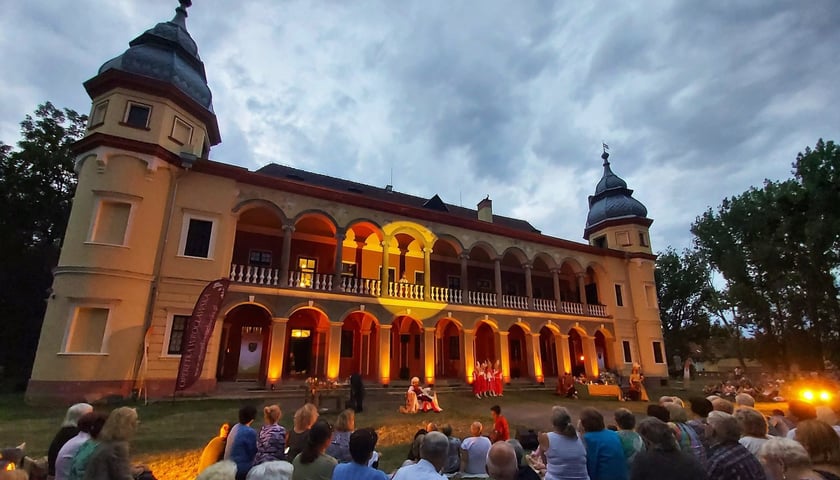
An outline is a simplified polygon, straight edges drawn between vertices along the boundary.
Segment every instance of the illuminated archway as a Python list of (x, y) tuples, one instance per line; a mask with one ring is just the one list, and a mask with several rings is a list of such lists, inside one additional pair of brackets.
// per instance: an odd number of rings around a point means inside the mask
[(510, 362), (510, 377), (515, 378), (528, 377), (528, 372), (529, 354), (528, 356), (529, 347), (527, 343), (527, 337), (523, 328), (519, 324), (514, 324), (508, 331), (508, 351)]
[(251, 380), (264, 383), (267, 375), (267, 362), (269, 349), (271, 318), (270, 312), (261, 305), (253, 304), (241, 304), (231, 309), (224, 317), (217, 367), (217, 379), (224, 381), (245, 380)]
[(496, 335), (493, 328), (490, 323), (482, 321), (476, 328), (475, 339), (475, 345), (474, 349), (476, 362), (477, 360), (480, 364), (488, 360), (492, 365), (497, 359)]
[(599, 329), (595, 334), (594, 339), (595, 348), (599, 370), (607, 370), (614, 367), (614, 363), (610, 353), (610, 347), (612, 342), (607, 339), (603, 332)]
[(305, 307), (296, 310), (290, 315), (286, 331), (285, 354), (286, 361), (284, 365), (283, 378), (291, 378), (326, 377), (328, 352), (329, 320), (325, 314), (318, 309)]
[(326, 213), (319, 211), (307, 211), (299, 215), (295, 220), (295, 229), (292, 237), (289, 269), (290, 273), (290, 287), (309, 288), (317, 290), (331, 290), (335, 271), (335, 262), (337, 245), (336, 234), (337, 229), (334, 220)]
[(449, 318), (443, 318), (437, 323), (435, 334), (436, 343), (435, 376), (443, 378), (457, 378), (461, 376), (464, 361), (462, 357), (463, 353), (463, 346), (461, 345), (462, 329), (460, 325), (456, 320)]
[(583, 339), (580, 331), (576, 328), (572, 328), (569, 332), (569, 336), (568, 340), (569, 346), (570, 363), (572, 367), (572, 375), (579, 376), (585, 373), (585, 361)]
[(379, 377), (379, 337), (380, 331), (377, 319), (368, 312), (357, 311), (350, 314), (343, 320), (341, 336), (340, 357), (339, 378), (346, 378), (355, 373), (359, 373), (365, 378), (375, 379)]
[(285, 218), (282, 212), (274, 205), (264, 201), (250, 201), (237, 206), (238, 215), (231, 264), (231, 280), (235, 282), (269, 285), (281, 285), (281, 264), (283, 237), (285, 233), (282, 227)]
[(405, 380), (415, 376), (422, 379), (426, 377), (425, 369), (424, 331), (421, 323), (417, 319), (404, 315), (395, 318), (391, 328), (392, 342), (392, 356), (390, 378), (397, 378)]
[(556, 332), (546, 326), (541, 328), (539, 341), (543, 371), (546, 377), (555, 377), (559, 375), (557, 360), (557, 347), (555, 338)]

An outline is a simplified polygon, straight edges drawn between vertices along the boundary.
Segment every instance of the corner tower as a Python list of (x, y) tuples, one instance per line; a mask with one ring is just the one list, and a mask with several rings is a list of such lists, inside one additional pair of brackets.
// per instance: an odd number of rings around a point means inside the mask
[(611, 170), (608, 153), (606, 145), (602, 154), (604, 173), (596, 187), (594, 195), (589, 196), (589, 211), (583, 237), (593, 246), (637, 253), (652, 253), (650, 245), (649, 228), (654, 220), (647, 218), (647, 208), (632, 196), (633, 191), (627, 187), (627, 183)]
[(160, 22), (130, 42), (126, 52), (104, 63), (94, 77), (83, 84), (92, 101), (87, 134), (74, 145), (75, 166), (78, 182), (45, 316), (27, 395), (29, 401), (91, 401), (111, 397), (127, 397), (138, 387), (144, 361), (144, 343), (148, 344), (151, 320), (161, 274), (162, 257), (174, 210), (179, 178), (221, 140), (204, 69), (197, 47), (186, 28), (187, 9), (192, 1), (181, 0), (171, 21)]

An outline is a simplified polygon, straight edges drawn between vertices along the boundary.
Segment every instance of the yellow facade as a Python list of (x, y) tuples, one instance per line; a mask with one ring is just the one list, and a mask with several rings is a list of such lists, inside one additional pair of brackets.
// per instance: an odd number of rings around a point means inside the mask
[[(130, 88), (118, 85), (92, 92), (91, 129), (76, 149), (79, 181), (27, 394), (29, 400), (122, 398), (143, 387), (151, 397), (172, 395), (179, 362), (179, 336), (201, 290), (212, 280), (228, 276), (232, 281), (208, 345), (201, 380), (186, 393), (213, 393), (224, 380), (250, 381), (267, 387), (312, 376), (339, 379), (356, 372), (381, 385), (416, 376), (428, 382), (471, 382), (476, 361), (499, 361), (506, 381), (548, 382), (566, 370), (595, 378), (604, 368), (627, 374), (636, 362), (650, 379), (667, 375), (654, 282), (654, 260), (647, 238), (649, 221), (612, 222), (589, 230), (590, 245), (547, 237), (493, 217), (489, 200), (473, 217), (403, 204), (372, 186), (383, 197), (372, 200), (364, 192), (262, 171), (252, 172), (200, 158), (214, 141), (201, 110), (178, 94), (167, 96), (161, 87), (148, 91), (132, 82)], [(132, 106), (149, 107), (146, 125), (138, 125)], [(604, 249), (593, 245), (602, 235), (608, 239)]]

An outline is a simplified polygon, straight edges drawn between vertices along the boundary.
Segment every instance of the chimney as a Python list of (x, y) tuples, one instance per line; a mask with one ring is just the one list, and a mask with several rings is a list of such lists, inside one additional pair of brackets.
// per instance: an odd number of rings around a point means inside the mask
[(492, 200), (490, 200), (488, 195), (487, 197), (479, 202), (477, 206), (477, 214), (479, 220), (491, 223), (493, 222), (492, 204)]

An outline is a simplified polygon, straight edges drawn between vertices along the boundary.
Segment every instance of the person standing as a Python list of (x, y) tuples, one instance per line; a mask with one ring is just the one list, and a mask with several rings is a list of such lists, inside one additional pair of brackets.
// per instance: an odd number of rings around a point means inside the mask
[(506, 441), (510, 439), (510, 433), (508, 421), (501, 413), (501, 409), (499, 405), (493, 405), (490, 410), (494, 423), (494, 429), (490, 436), (490, 440), (494, 443), (498, 441)]
[(355, 373), (350, 376), (349, 382), (350, 384), (350, 404), (356, 413), (363, 413), (363, 406), (365, 395), (365, 390), (361, 374)]

